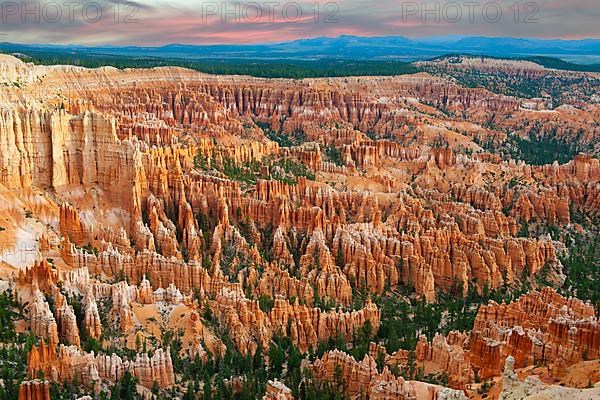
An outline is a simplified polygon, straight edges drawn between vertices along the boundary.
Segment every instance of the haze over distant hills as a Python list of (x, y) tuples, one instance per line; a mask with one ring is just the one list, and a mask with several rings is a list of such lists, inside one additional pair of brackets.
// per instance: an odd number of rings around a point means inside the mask
[(550, 56), (581, 63), (596, 63), (600, 61), (600, 39), (569, 40), (501, 37), (443, 36), (418, 38), (414, 39), (401, 36), (365, 37), (343, 35), (338, 37), (320, 37), (277, 43), (238, 45), (196, 45), (174, 44), (158, 47), (125, 46), (121, 47), (110, 46), (96, 47), (69, 45), (26, 44), (4, 43), (0, 44), (0, 50), (7, 52), (48, 51), (130, 56), (141, 56), (194, 59), (219, 58), (285, 59), (349, 58), (354, 59), (397, 59), (409, 61), (429, 58), (452, 53), (475, 54), (502, 57)]

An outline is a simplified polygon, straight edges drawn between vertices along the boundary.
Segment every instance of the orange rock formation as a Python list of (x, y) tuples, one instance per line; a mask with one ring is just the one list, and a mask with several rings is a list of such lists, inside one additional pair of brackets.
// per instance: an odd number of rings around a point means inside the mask
[[(598, 155), (598, 104), (590, 102), (578, 108), (565, 106), (544, 114), (530, 108), (531, 100), (499, 95), (424, 73), (403, 76), (300, 80), (269, 80), (246, 77), (215, 77), (175, 67), (123, 71), (112, 68), (38, 67), (5, 57), (0, 58), (0, 83), (22, 75), (23, 87), (0, 85), (0, 182), (2, 239), (31, 251), (37, 261), (22, 263), (6, 257), (21, 301), (28, 302), (25, 323), (35, 335), (48, 341), (30, 350), (28, 366), (30, 379), (40, 370), (51, 381), (115, 382), (128, 370), (145, 386), (174, 387), (175, 381), (170, 351), (156, 348), (125, 361), (114, 354), (87, 353), (80, 349), (86, 338), (100, 341), (107, 329), (123, 335), (125, 346), (148, 331), (161, 312), (169, 315), (162, 326), (183, 331), (189, 354), (221, 356), (225, 347), (205, 318), (211, 316), (244, 356), (269, 347), (275, 334), (287, 335), (303, 353), (339, 335), (348, 341), (368, 322), (375, 334), (381, 324), (381, 309), (363, 297), (383, 295), (402, 286), (413, 288), (418, 297), (434, 303), (440, 292), (468, 293), (510, 287), (542, 271), (561, 277), (560, 242), (544, 234), (528, 235), (527, 226), (549, 225), (584, 230), (579, 213), (590, 222), (600, 215), (600, 160), (583, 153), (564, 165), (533, 166), (484, 151), (480, 144), (503, 145), (511, 132), (526, 137), (534, 131), (568, 140), (578, 137), (592, 154)], [(593, 307), (543, 289), (508, 305), (490, 304), (480, 309), (473, 332), (419, 338), (414, 361), (429, 374), (447, 370), (451, 387), (464, 389), (478, 373), (481, 378), (499, 376), (506, 357), (513, 354), (517, 367), (539, 363), (560, 368), (579, 362), (584, 354), (598, 359), (599, 333)], [(374, 358), (381, 349), (374, 343), (373, 353), (360, 362), (340, 352), (329, 352), (312, 366), (318, 380), (331, 380), (339, 365), (350, 395), (368, 393), (371, 399), (462, 398), (461, 392), (393, 377), (389, 368), (377, 372)], [(32, 382), (21, 387), (24, 398), (45, 398), (45, 384)], [(407, 365), (408, 351), (386, 356), (387, 366)], [(289, 392), (273, 383), (266, 398), (289, 398)], [(517, 70), (541, 77), (530, 65)], [(576, 75), (587, 86), (593, 77)]]

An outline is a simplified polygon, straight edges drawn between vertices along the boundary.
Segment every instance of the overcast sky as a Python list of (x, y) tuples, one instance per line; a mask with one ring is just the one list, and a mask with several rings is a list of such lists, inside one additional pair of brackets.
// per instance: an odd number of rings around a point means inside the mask
[(309, 37), (347, 34), (367, 36), (388, 35), (399, 35), (411, 37), (453, 35), (507, 36), (575, 39), (600, 37), (600, 0), (539, 0), (535, 2), (521, 1), (516, 14), (515, 0), (502, 1), (433, 1), (403, 2), (399, 0), (339, 0), (334, 2), (306, 0), (287, 1), (283, 0), (231, 1), (170, 0), (138, 0), (131, 6), (127, 1), (119, 0), (115, 3), (105, 0), (62, 0), (24, 1), (1, 2), (0, 41), (24, 43), (40, 43), (136, 45), (160, 45), (172, 43), (200, 44), (277, 42)]

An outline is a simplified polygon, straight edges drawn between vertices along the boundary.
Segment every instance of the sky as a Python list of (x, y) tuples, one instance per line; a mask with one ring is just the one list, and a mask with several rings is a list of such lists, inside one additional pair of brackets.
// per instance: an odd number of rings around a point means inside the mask
[(130, 2), (123, 0), (40, 0), (13, 1), (0, 1), (0, 41), (20, 43), (80, 44), (87, 45), (132, 45), (155, 46), (174, 43), (195, 44), (236, 44), (280, 42), (309, 37), (342, 35), (377, 36), (398, 35), (412, 37), (458, 35), (481, 36), (502, 36), (573, 39), (600, 38), (600, 0), (514, 0), (482, 1), (422, 0), (414, 2), (399, 0), (300, 0), (212, 1), (190, 0), (137, 0)]

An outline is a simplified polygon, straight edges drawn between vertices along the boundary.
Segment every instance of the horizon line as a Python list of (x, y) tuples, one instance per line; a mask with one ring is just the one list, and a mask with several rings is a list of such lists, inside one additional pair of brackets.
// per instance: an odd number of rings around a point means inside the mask
[(210, 43), (210, 44), (175, 42), (153, 45), (129, 44), (112, 45), (110, 44), (80, 44), (76, 43), (26, 42), (1, 41), (0, 44), (24, 45), (35, 46), (46, 46), (67, 47), (71, 46), (92, 48), (107, 47), (113, 47), (117, 48), (121, 47), (158, 48), (175, 45), (204, 47), (211, 46), (249, 46), (272, 45), (292, 43), (306, 40), (325, 39), (339, 39), (344, 37), (348, 37), (366, 39), (389, 38), (402, 38), (415, 41), (427, 39), (440, 38), (457, 38), (458, 40), (468, 38), (507, 39), (549, 41), (579, 42), (588, 41), (600, 41), (600, 37), (596, 38), (592, 37), (586, 37), (578, 39), (554, 38), (548, 38), (532, 36), (495, 36), (455, 34), (439, 35), (410, 36), (404, 35), (363, 35), (341, 34), (336, 36), (320, 35), (316, 36), (304, 37), (291, 40), (283, 41), (245, 43)]

